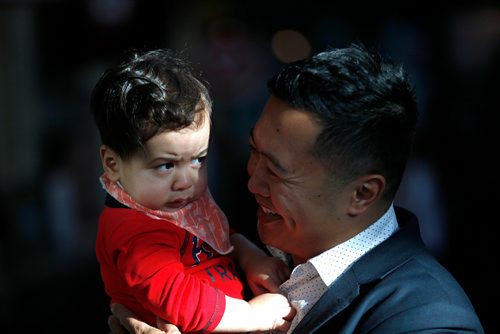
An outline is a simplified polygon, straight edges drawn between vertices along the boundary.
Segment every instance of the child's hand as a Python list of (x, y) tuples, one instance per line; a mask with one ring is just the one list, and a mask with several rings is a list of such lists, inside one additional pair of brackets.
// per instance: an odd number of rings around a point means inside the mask
[(287, 298), (280, 294), (270, 293), (264, 293), (250, 300), (249, 303), (254, 312), (256, 321), (259, 323), (262, 330), (269, 330), (278, 331), (286, 333), (290, 327), (293, 318), (296, 312), (291, 306), (288, 301)]
[(290, 269), (280, 260), (270, 256), (265, 255), (263, 256), (255, 257), (248, 261), (247, 266), (245, 269), (248, 284), (254, 295), (259, 295), (267, 292), (278, 293), (280, 285), (290, 277)]

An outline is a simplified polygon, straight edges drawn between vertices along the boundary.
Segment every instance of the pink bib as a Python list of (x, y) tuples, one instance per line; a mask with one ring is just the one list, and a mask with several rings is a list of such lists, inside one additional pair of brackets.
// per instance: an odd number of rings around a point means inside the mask
[(104, 174), (99, 178), (104, 190), (119, 202), (128, 207), (142, 212), (152, 218), (166, 221), (184, 229), (206, 242), (215, 250), (221, 254), (228, 254), (234, 249), (230, 242), (229, 231), (229, 225), (226, 216), (215, 202), (208, 189), (203, 194), (200, 198), (190, 203), (178, 210), (171, 212), (159, 210), (153, 210), (145, 207), (133, 200), (129, 194), (122, 188), (118, 182), (113, 182)]

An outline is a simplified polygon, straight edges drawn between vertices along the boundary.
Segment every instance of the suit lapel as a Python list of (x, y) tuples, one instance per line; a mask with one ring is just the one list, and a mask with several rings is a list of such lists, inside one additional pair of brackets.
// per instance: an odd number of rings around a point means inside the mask
[(418, 253), (426, 250), (425, 249), (420, 238), (417, 219), (414, 215), (403, 209), (397, 208), (396, 213), (400, 228), (394, 235), (370, 251), (353, 264), (331, 285), (325, 293), (299, 323), (292, 334), (307, 333), (312, 333), (351, 304), (354, 299), (359, 296), (362, 285), (381, 279), (393, 270), (403, 264)]
[(311, 333), (323, 325), (327, 321), (348, 306), (359, 294), (359, 283), (353, 271), (349, 269), (333, 283), (327, 291), (299, 323), (293, 332), (294, 333)]

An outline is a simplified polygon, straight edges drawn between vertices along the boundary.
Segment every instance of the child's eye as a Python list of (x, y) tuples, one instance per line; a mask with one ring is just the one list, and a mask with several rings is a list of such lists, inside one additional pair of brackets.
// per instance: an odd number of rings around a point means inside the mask
[(163, 171), (167, 171), (173, 168), (174, 166), (174, 164), (172, 163), (165, 163), (163, 164), (162, 164), (158, 166), (157, 167), (158, 170)]
[(192, 164), (195, 165), (200, 165), (205, 161), (206, 157), (207, 156), (201, 156), (203, 157), (199, 157), (192, 160)]

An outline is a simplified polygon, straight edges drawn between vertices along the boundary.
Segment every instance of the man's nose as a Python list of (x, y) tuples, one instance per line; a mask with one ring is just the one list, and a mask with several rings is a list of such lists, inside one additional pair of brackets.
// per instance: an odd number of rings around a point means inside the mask
[(263, 196), (267, 196), (269, 192), (268, 191), (268, 186), (265, 175), (265, 168), (262, 163), (262, 159), (255, 161), (249, 161), (248, 167), (249, 179), (247, 184), (248, 188), (251, 193), (256, 194)]

